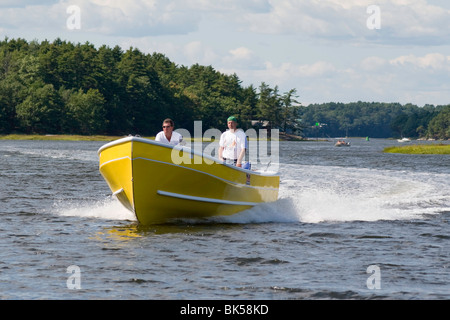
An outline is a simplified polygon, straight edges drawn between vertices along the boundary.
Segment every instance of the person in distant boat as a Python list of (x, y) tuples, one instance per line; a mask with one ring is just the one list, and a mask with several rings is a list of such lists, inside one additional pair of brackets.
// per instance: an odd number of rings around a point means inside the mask
[(223, 133), (220, 138), (219, 145), (219, 159), (223, 161), (232, 163), (238, 167), (242, 167), (242, 161), (245, 155), (246, 149), (246, 135), (242, 129), (237, 129), (237, 120), (233, 115), (227, 119), (227, 125), (229, 129)]
[(162, 124), (163, 131), (159, 132), (156, 136), (155, 141), (156, 141), (167, 144), (173, 145), (177, 145), (182, 142), (183, 138), (182, 135), (177, 132), (173, 131), (174, 129), (174, 122), (173, 120), (168, 118), (163, 121), (163, 126)]

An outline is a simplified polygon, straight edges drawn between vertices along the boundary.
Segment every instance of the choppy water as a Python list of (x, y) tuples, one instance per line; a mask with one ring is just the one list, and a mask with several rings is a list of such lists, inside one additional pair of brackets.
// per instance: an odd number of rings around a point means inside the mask
[[(280, 198), (276, 203), (262, 205), (232, 217), (200, 221), (189, 221), (143, 228), (137, 224), (133, 216), (114, 199), (98, 171), (97, 150), (103, 142), (0, 141), (0, 299), (298, 299), (450, 299), (450, 157), (443, 155), (407, 155), (383, 154), (381, 149), (397, 141), (353, 139), (351, 148), (335, 148), (332, 142), (282, 142), (280, 150), (281, 174)], [(79, 272), (67, 273), (70, 266), (76, 266)], [(373, 274), (370, 268), (377, 268)]]

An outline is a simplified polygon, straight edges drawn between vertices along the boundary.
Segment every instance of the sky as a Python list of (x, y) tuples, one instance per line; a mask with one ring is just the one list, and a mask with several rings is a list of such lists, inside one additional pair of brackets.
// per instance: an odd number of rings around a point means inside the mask
[(161, 52), (176, 64), (189, 66), (193, 64), (210, 65), (216, 70), (228, 74), (236, 73), (244, 86), (252, 85), (257, 88), (263, 82), (272, 87), (278, 86), (280, 93), (297, 90), (297, 99), (303, 106), (313, 103), (366, 101), (410, 103), (422, 106), (426, 104), (442, 105), (450, 103), (450, 1), (444, 0), (182, 0), (0, 0), (0, 38), (23, 38), (29, 41), (53, 40), (57, 38), (77, 43), (89, 42), (98, 47), (105, 45), (112, 47), (119, 45), (125, 50), (133, 46), (145, 53)]

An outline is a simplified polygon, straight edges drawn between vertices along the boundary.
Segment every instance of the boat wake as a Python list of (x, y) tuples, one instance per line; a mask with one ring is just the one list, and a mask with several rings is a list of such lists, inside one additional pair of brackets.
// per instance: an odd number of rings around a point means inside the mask
[[(419, 173), (404, 175), (382, 171), (363, 169), (353, 169), (311, 166), (295, 166), (286, 168), (281, 178), (279, 198), (276, 202), (259, 204), (253, 208), (231, 216), (223, 216), (204, 219), (189, 219), (177, 220), (176, 223), (225, 223), (238, 224), (261, 223), (311, 223), (365, 221), (422, 219), (429, 215), (438, 214), (450, 210), (450, 197), (446, 192), (448, 187), (447, 176), (430, 176), (424, 173)], [(55, 204), (53, 211), (62, 216), (72, 216), (122, 221), (136, 221), (135, 216), (121, 205), (115, 197), (109, 197), (101, 200), (82, 202), (62, 202)]]
[(287, 168), (281, 178), (279, 201), (263, 204), (233, 216), (220, 218), (220, 222), (237, 223), (293, 223), (297, 222), (308, 223), (362, 221), (403, 220), (422, 219), (430, 215), (443, 213), (450, 210), (450, 196), (445, 192), (448, 188), (447, 176), (431, 176), (425, 173), (417, 173), (405, 175), (393, 172), (363, 169), (311, 166), (292, 166)]

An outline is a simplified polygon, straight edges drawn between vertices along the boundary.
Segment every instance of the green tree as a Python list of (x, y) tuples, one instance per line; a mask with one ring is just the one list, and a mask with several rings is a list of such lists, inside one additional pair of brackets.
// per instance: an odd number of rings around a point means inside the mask
[(29, 88), (29, 93), (26, 99), (22, 103), (17, 106), (16, 111), (21, 128), (28, 133), (56, 133), (60, 132), (61, 126), (60, 127), (61, 117), (59, 96), (52, 84), (47, 84), (41, 86), (35, 85)]
[(251, 121), (257, 119), (257, 110), (258, 96), (256, 90), (253, 85), (251, 85), (243, 89), (242, 94), (242, 100), (240, 108), (240, 114), (239, 114), (241, 121), (241, 126), (245, 129), (251, 128)]
[(258, 100), (257, 107), (258, 112), (257, 113), (258, 120), (263, 120), (269, 121), (272, 128), (278, 127), (281, 123), (281, 103), (277, 85), (274, 89), (269, 87), (266, 83), (262, 82), (259, 88)]
[(123, 56), (118, 65), (118, 79), (119, 87), (125, 89), (121, 92), (120, 99), (123, 105), (124, 116), (127, 121), (125, 124), (132, 133), (147, 134), (154, 134), (160, 127), (163, 116), (163, 110), (167, 106), (164, 100), (164, 89), (161, 84), (157, 73), (152, 67), (146, 64), (145, 56), (137, 49), (130, 48)]
[(145, 54), (133, 47), (124, 52), (118, 45), (113, 48), (102, 46), (97, 50), (91, 43), (77, 44), (59, 39), (39, 42), (5, 38), (0, 44), (0, 132), (5, 133), (16, 131), (44, 133), (50, 132), (126, 134), (130, 133), (153, 134), (160, 130), (161, 121), (168, 117), (173, 118), (179, 127), (192, 129), (193, 120), (203, 120), (204, 129), (225, 127), (228, 116), (232, 114), (239, 118), (241, 127), (249, 128), (253, 119), (269, 120), (273, 127), (290, 127), (295, 112), (294, 103), (290, 100), (293, 92), (281, 95), (277, 87), (271, 88), (263, 82), (258, 91), (252, 86), (244, 88), (241, 81), (236, 74), (229, 75), (217, 71), (211, 66), (194, 65), (190, 67), (179, 66), (160, 53)]
[(105, 101), (101, 93), (96, 89), (89, 89), (85, 94), (81, 88), (76, 92), (72, 93), (67, 97), (66, 108), (66, 114), (68, 119), (70, 119), (70, 131), (73, 133), (78, 133), (88, 135), (102, 133), (106, 133), (107, 123), (105, 105)]
[(438, 115), (431, 120), (429, 124), (428, 135), (433, 138), (438, 139), (450, 139), (450, 105), (446, 105), (443, 109)]
[(281, 126), (283, 131), (285, 132), (289, 129), (293, 131), (301, 131), (301, 127), (298, 119), (299, 103), (296, 99), (296, 89), (292, 89), (281, 96)]
[[(17, 72), (5, 72), (0, 78), (0, 133), (8, 133), (12, 132), (16, 129), (17, 125), (16, 105), (19, 104), (22, 98), (22, 97), (26, 95), (22, 93), (25, 88), (21, 83), (18, 78)], [(0, 65), (2, 64), (2, 60), (0, 57)]]
[(8, 133), (13, 131), (15, 127), (15, 120), (16, 116), (15, 111), (15, 105), (12, 99), (14, 96), (13, 92), (14, 90), (10, 84), (5, 81), (0, 81), (0, 133)]

